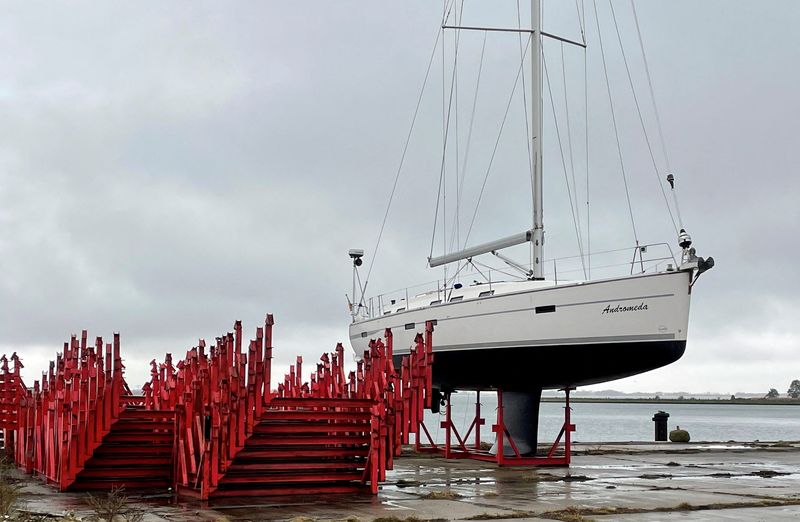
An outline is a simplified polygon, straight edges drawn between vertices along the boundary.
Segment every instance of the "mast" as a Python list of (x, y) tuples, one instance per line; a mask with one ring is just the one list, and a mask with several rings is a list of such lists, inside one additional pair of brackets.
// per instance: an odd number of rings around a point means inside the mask
[(533, 278), (539, 280), (544, 279), (543, 268), (543, 250), (544, 238), (542, 184), (542, 78), (541, 47), (541, 0), (532, 0), (531, 5), (532, 32), (531, 53), (531, 88), (532, 92), (531, 103), (533, 170), (532, 174), (533, 178)]

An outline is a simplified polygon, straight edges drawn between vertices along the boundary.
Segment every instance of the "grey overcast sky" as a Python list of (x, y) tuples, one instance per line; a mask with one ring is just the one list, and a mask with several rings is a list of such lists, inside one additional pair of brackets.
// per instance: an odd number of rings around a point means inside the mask
[[(93, 336), (121, 332), (129, 382), (137, 386), (147, 378), (149, 360), (170, 351), (179, 356), (201, 336), (212, 340), (241, 318), (249, 336), (267, 311), (275, 314), (278, 363), (285, 364), (299, 353), (309, 362), (347, 338), (348, 316), (344, 294), (350, 291), (349, 247), (365, 247), (369, 262), (442, 13), (442, 2), (3, 2), (0, 23), (0, 352), (19, 352), (29, 385), (72, 333), (84, 328)], [(800, 68), (800, 3), (793, 1), (685, 1), (636, 3), (672, 169), (678, 180), (682, 217), (701, 255), (714, 255), (718, 265), (695, 286), (687, 351), (679, 362), (651, 373), (597, 386), (628, 391), (765, 392), (773, 386), (784, 393), (791, 379), (800, 378), (800, 279), (797, 275), (800, 175)], [(438, 51), (370, 285), (381, 292), (441, 277), (441, 272), (427, 269), (442, 142), (442, 60)], [(587, 2), (589, 104), (589, 144), (592, 251), (634, 244), (612, 134), (592, 4)], [(640, 241), (675, 243), (675, 236), (645, 151), (607, 1), (598, 0), (598, 12)], [(521, 55), (516, 35), (488, 36), (476, 112), (462, 224), (468, 223)], [(524, 119), (510, 115), (472, 237), (476, 242), (526, 229), (530, 220), (529, 186), (525, 184)], [(577, 250), (549, 97), (545, 97), (545, 172), (548, 257), (574, 256)], [(561, 46), (549, 41), (544, 47), (557, 114), (564, 110), (562, 69), (567, 80), (579, 181), (583, 176), (583, 51)], [(483, 36), (463, 33), (459, 51), (458, 132), (463, 157)], [(662, 163), (629, 2), (613, 0), (620, 30), (657, 158)], [(517, 24), (515, 1), (465, 2), (463, 24)], [(574, 3), (545, 1), (544, 29), (580, 39)], [(522, 97), (515, 96), (510, 112), (521, 115)]]

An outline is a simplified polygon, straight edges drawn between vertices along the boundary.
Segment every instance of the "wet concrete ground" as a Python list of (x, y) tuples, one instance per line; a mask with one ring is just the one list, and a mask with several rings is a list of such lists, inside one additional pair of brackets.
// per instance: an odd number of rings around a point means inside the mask
[[(800, 442), (791, 444), (747, 443), (706, 444), (576, 444), (573, 448), (574, 456), (571, 468), (499, 468), (491, 464), (468, 460), (448, 461), (438, 457), (409, 456), (398, 459), (379, 495), (267, 498), (207, 506), (196, 503), (174, 503), (168, 495), (143, 497), (130, 494), (131, 500), (146, 511), (145, 521), (290, 520), (400, 520), (590, 520), (654, 521), (663, 520), (800, 520)], [(91, 515), (82, 493), (59, 494), (35, 481), (25, 481), (21, 499), (26, 510), (43, 513), (73, 513), (79, 519)]]

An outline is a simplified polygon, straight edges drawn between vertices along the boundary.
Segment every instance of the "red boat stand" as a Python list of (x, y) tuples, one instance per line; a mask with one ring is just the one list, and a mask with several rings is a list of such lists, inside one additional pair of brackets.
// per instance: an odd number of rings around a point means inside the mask
[[(503, 415), (503, 390), (497, 389), (498, 402), (496, 423), (491, 428), (496, 435), (497, 451), (494, 455), (481, 445), (480, 426), (485, 425), (485, 419), (481, 417), (480, 390), (477, 392), (474, 417), (465, 435), (461, 436), (452, 420), (452, 410), (450, 394), (446, 394), (445, 417), (440, 426), (446, 430), (444, 446), (435, 442), (423, 420), (420, 419), (414, 448), (419, 452), (438, 453), (448, 459), (472, 459), (496, 463), (500, 466), (569, 466), (571, 457), (571, 434), (576, 428), (570, 418), (571, 409), (569, 399), (570, 391), (575, 388), (565, 388), (564, 422), (556, 439), (549, 448), (545, 455), (522, 455), (504, 422)], [(505, 455), (503, 449), (506, 441), (514, 452), (513, 456)], [(423, 443), (423, 434), (427, 442)]]

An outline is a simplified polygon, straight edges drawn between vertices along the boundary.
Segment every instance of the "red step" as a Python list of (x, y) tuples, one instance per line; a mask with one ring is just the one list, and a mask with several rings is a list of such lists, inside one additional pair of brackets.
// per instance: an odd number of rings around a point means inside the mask
[(103, 440), (104, 444), (113, 443), (141, 443), (147, 445), (167, 444), (172, 445), (174, 438), (173, 433), (160, 432), (132, 431), (124, 431), (112, 430)]
[(265, 459), (282, 458), (322, 457), (364, 457), (368, 452), (368, 448), (307, 448), (289, 449), (277, 448), (251, 449), (247, 447), (237, 454), (236, 458), (248, 459), (259, 458)]
[(242, 475), (226, 474), (225, 478), (220, 482), (220, 486), (232, 484), (257, 484), (280, 483), (288, 484), (290, 483), (313, 482), (337, 482), (356, 481), (361, 480), (363, 473), (361, 472), (342, 471), (334, 473), (292, 474), (252, 475)]
[(154, 454), (151, 452), (142, 451), (141, 453), (132, 455), (128, 454), (114, 455), (108, 460), (102, 455), (95, 454), (86, 462), (85, 469), (90, 469), (98, 467), (108, 466), (110, 461), (113, 465), (123, 467), (140, 465), (144, 463), (161, 466), (172, 466), (172, 452), (161, 452)]
[(121, 478), (101, 479), (88, 479), (78, 480), (67, 488), (71, 491), (107, 491), (117, 487), (124, 487), (126, 491), (139, 490), (166, 490), (172, 487), (172, 478), (154, 478), (150, 477), (142, 479)]
[(134, 467), (130, 464), (126, 467), (114, 466), (113, 468), (105, 467), (88, 466), (79, 473), (81, 479), (97, 479), (112, 480), (124, 478), (141, 478), (145, 479), (159, 478), (158, 475), (162, 473), (164, 466), (152, 465), (147, 465), (143, 464)]
[(339, 424), (323, 423), (307, 423), (303, 424), (260, 424), (255, 426), (254, 433), (258, 435), (267, 434), (283, 434), (306, 433), (336, 433), (347, 432), (360, 433), (369, 432), (371, 428), (370, 424), (362, 423), (343, 423)]
[(370, 487), (355, 483), (345, 483), (347, 484), (323, 485), (299, 485), (296, 487), (258, 487), (252, 488), (218, 489), (209, 496), (214, 499), (225, 498), (279, 496), (313, 495), (328, 494), (368, 493)]
[(365, 464), (363, 460), (359, 461), (355, 460), (350, 461), (336, 460), (310, 462), (299, 459), (295, 461), (255, 462), (244, 463), (246, 462), (233, 463), (229, 468), (229, 472), (241, 471), (260, 471), (264, 472), (292, 470), (301, 470), (308, 471), (324, 469), (352, 469), (363, 468)]
[(274, 446), (320, 445), (318, 446), (343, 445), (356, 445), (367, 444), (371, 441), (369, 436), (350, 436), (335, 434), (316, 436), (303, 435), (291, 436), (255, 436), (250, 438), (245, 447)]
[(311, 413), (316, 420), (338, 420), (343, 419), (356, 421), (369, 421), (371, 418), (371, 413), (367, 411), (343, 411), (307, 410), (268, 410), (265, 412), (261, 422), (268, 422), (284, 420), (290, 421), (303, 420), (307, 420)]
[(172, 455), (172, 444), (152, 444), (130, 443), (104, 443), (93, 452), (93, 457), (104, 456), (108, 456), (112, 457), (117, 456), (127, 456), (131, 457), (137, 455), (159, 455), (163, 454)]

